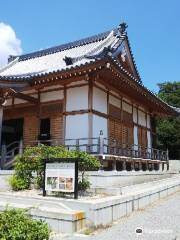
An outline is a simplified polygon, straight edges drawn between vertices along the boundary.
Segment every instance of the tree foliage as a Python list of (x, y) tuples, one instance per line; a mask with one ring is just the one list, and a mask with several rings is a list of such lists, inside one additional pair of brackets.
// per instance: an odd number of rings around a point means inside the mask
[[(158, 147), (162, 147), (170, 149), (169, 150), (169, 155), (171, 159), (180, 159), (180, 116), (172, 117), (170, 117), (166, 119), (158, 119), (157, 122), (157, 141)], [(166, 82), (164, 83), (158, 84), (159, 88), (159, 91), (158, 96), (163, 100), (168, 103), (168, 104), (177, 108), (180, 108), (180, 82)]]
[(85, 189), (90, 186), (85, 178), (85, 171), (96, 170), (100, 167), (99, 161), (93, 156), (85, 152), (76, 150), (72, 150), (70, 151), (65, 148), (61, 146), (51, 146), (41, 145), (34, 147), (27, 147), (22, 155), (18, 155), (15, 160), (15, 174), (10, 179), (10, 184), (14, 190), (21, 190), (30, 188), (31, 184), (34, 184), (38, 188), (42, 188), (44, 170), (43, 163), (44, 159), (53, 158), (79, 158), (79, 170), (81, 173), (81, 180), (79, 180), (80, 189), (83, 190), (83, 185)]

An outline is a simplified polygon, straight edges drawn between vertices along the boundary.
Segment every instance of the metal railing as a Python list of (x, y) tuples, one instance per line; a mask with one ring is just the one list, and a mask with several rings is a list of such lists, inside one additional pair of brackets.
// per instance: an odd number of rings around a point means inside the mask
[[(130, 145), (126, 143), (121, 143), (116, 140), (108, 138), (104, 138), (102, 134), (98, 137), (94, 138), (89, 138), (67, 139), (59, 139), (43, 140), (39, 140), (31, 142), (31, 146), (39, 145), (42, 144), (54, 146), (63, 146), (69, 150), (77, 150), (84, 151), (91, 154), (98, 155), (111, 155), (122, 156), (132, 158), (146, 159), (166, 161), (168, 160), (168, 151), (159, 150), (159, 149), (145, 147), (138, 145), (134, 144)], [(2, 145), (1, 150), (1, 169), (8, 169), (12, 167), (15, 155), (23, 153), (23, 141), (17, 141), (7, 145)]]
[(33, 145), (46, 144), (53, 146), (57, 146), (61, 145), (65, 147), (69, 150), (79, 150), (87, 152), (91, 154), (110, 155), (124, 156), (134, 158), (140, 158), (145, 159), (158, 160), (167, 161), (168, 159), (168, 152), (166, 151), (153, 148), (145, 147), (138, 145), (132, 144), (132, 145), (125, 143), (121, 143), (113, 139), (105, 138), (102, 136), (98, 136), (100, 137), (92, 138), (86, 138), (70, 139), (48, 140), (42, 140), (44, 141), (38, 140), (34, 142), (33, 141)]

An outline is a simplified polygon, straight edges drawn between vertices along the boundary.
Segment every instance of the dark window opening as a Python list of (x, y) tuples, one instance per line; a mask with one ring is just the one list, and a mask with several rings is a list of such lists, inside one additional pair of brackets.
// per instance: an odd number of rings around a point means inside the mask
[(43, 141), (50, 140), (50, 118), (44, 118), (46, 119), (41, 119), (40, 122), (40, 131), (39, 140), (45, 140)]

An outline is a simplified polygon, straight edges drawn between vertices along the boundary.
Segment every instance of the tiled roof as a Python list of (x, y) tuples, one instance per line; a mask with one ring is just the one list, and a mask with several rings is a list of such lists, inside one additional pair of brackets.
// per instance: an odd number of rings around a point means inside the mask
[[(6, 66), (0, 70), (0, 79), (15, 80), (21, 80), (21, 79), (26, 81), (36, 76), (41, 76), (53, 72), (57, 72), (74, 68), (89, 64), (96, 61), (98, 59), (102, 59), (107, 52), (111, 50), (111, 53), (117, 49), (126, 36), (126, 32), (121, 30), (119, 26), (118, 28), (90, 37), (80, 40), (58, 46), (35, 52), (19, 56), (15, 56), (11, 57), (11, 62)], [(73, 62), (68, 66), (64, 58), (68, 58)]]

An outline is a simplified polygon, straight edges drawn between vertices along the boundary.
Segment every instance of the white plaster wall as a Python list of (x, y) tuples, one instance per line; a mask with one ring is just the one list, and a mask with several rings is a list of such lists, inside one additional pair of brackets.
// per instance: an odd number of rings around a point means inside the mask
[(27, 101), (21, 99), (15, 98), (14, 100), (14, 104), (18, 104), (27, 103)]
[(64, 95), (63, 97), (63, 91), (61, 90), (57, 90), (59, 91), (54, 91), (43, 93), (40, 94), (40, 96), (41, 102), (45, 102), (58, 100), (63, 99)]
[(122, 104), (122, 109), (127, 112), (130, 113), (132, 113), (132, 106), (131, 105), (126, 103), (126, 102), (123, 101)]
[[(152, 145), (151, 144), (151, 133), (148, 129), (147, 134), (147, 144), (148, 148), (152, 148), (151, 147)], [(150, 149), (149, 150), (150, 153)]]
[(100, 132), (102, 129), (104, 137), (107, 138), (108, 134), (108, 128), (107, 130), (108, 126), (107, 119), (96, 115), (94, 113), (93, 116), (93, 137), (99, 137)]
[(88, 86), (82, 86), (84, 87), (71, 88), (67, 90), (67, 94), (66, 107), (66, 111), (70, 111), (79, 110), (88, 109)]
[[(138, 127), (136, 126), (134, 126), (134, 145), (138, 145)], [(134, 149), (137, 150), (138, 150), (138, 146), (135, 146)]]
[(133, 122), (136, 123), (137, 123), (137, 108), (133, 107)]
[(88, 138), (88, 114), (77, 114), (75, 115), (70, 115), (66, 116), (66, 125), (65, 138), (68, 139), (87, 138)]
[(143, 126), (146, 126), (146, 117), (145, 113), (140, 110), (138, 110), (138, 120), (139, 122), (138, 123)]
[(103, 113), (106, 113), (107, 115), (107, 93), (95, 87), (93, 87), (93, 109)]
[(147, 114), (147, 127), (150, 128), (151, 127), (150, 124), (150, 116), (151, 115)]
[(111, 95), (109, 95), (109, 103), (119, 108), (121, 107), (121, 100)]

